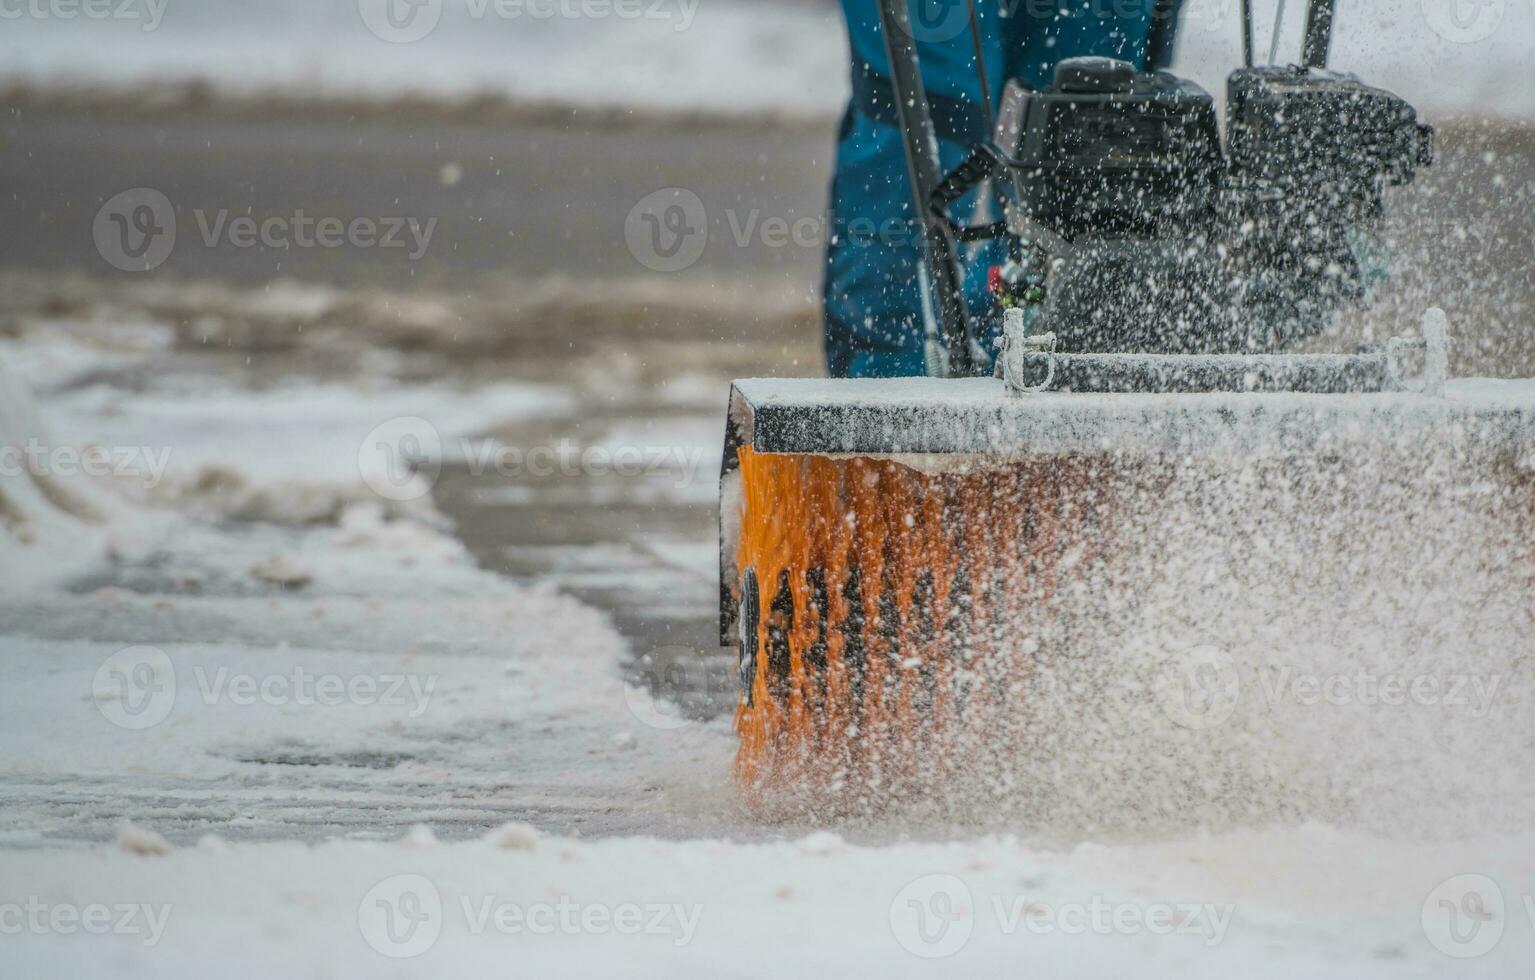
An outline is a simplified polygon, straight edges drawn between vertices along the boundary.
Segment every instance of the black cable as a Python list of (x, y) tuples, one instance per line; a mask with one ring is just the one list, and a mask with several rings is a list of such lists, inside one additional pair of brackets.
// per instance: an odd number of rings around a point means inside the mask
[(1157, 0), (1152, 9), (1152, 22), (1149, 27), (1144, 61), (1146, 70), (1158, 70), (1167, 68), (1172, 64), (1175, 44), (1177, 23), (1180, 10), (1181, 0)]
[(1254, 17), (1252, 0), (1242, 0), (1242, 37), (1244, 61), (1244, 66), (1251, 69), (1254, 65)]
[(1286, 4), (1286, 0), (1278, 0), (1278, 4), (1274, 22), (1269, 55), (1269, 64), (1273, 65), (1278, 63), (1278, 52), (1281, 41)]
[(1330, 53), (1335, 9), (1335, 0), (1311, 0), (1308, 10), (1303, 49), (1302, 64), (1308, 67), (1326, 68)]
[(996, 119), (993, 107), (988, 74), (986, 65), (975, 0), (967, 0), (969, 19), (969, 27), (987, 127), (988, 138), (995, 138), (996, 128)]

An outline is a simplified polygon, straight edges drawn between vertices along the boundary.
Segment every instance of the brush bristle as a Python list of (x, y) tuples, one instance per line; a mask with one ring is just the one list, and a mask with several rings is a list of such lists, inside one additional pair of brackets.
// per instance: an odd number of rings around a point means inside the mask
[[(1050, 651), (1019, 634), (1032, 628), (1028, 610), (1045, 610), (1064, 576), (1094, 565), (1107, 530), (1099, 463), (1057, 459), (925, 472), (889, 459), (764, 454), (744, 448), (739, 457), (744, 497), (737, 569), (753, 569), (759, 585), (756, 643), (745, 655), (750, 684), (737, 709), (737, 776), (748, 801), (758, 807), (808, 797), (833, 808), (842, 789), (881, 786), (893, 796), (913, 792), (936, 777), (954, 744), (975, 744), (961, 733), (1020, 711), (1008, 696)], [(1069, 551), (1072, 571), (1062, 570), (1060, 559)]]

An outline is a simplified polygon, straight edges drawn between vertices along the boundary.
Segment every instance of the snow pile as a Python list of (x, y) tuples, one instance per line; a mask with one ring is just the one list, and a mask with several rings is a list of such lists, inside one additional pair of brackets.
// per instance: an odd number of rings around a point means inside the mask
[[(30, 437), (52, 452), (95, 446), (118, 493), (167, 506), (200, 520), (237, 520), (299, 525), (337, 522), (349, 506), (373, 504), (418, 520), (434, 520), (427, 481), (411, 482), (411, 466), (436, 467), (474, 452), (476, 430), (496, 421), (563, 411), (572, 405), (569, 393), (551, 386), (489, 383), (467, 393), (443, 384), (400, 383), (369, 371), (351, 383), (294, 379), (240, 386), (204, 373), (168, 372), (146, 386), (122, 386), (111, 373), (148, 370), (177, 347), (173, 328), (153, 316), (143, 323), (115, 325), (42, 319), (3, 347), (33, 387), (49, 392), (49, 433), (45, 438), (23, 388), (13, 379), (7, 387), (16, 403), (7, 410), (29, 434), (15, 437), (20, 449)], [(299, 316), (292, 297), (268, 298), (272, 316)], [(414, 434), (420, 459), (403, 459), (398, 441)], [(70, 481), (69, 494), (89, 492), (91, 481)], [(363, 361), (388, 362), (387, 355), (375, 349)], [(43, 470), (56, 460), (43, 456), (33, 469)], [(96, 510), (107, 506), (97, 486)], [(49, 492), (67, 493), (54, 479)], [(336, 300), (321, 290), (326, 307)], [(241, 297), (247, 312), (252, 298)]]
[[(253, 837), (331, 836), (445, 818), (474, 826), (544, 812), (560, 827), (600, 811), (619, 827), (656, 805), (684, 771), (726, 772), (730, 745), (722, 723), (677, 731), (650, 726), (630, 708), (635, 696), (621, 678), (625, 646), (603, 615), (549, 588), (524, 588), (478, 567), (463, 545), (442, 530), (429, 495), (436, 466), (499, 421), (568, 408), (569, 392), (532, 385), (419, 385), (365, 375), (349, 385), (292, 378), (232, 388), (191, 370), (163, 345), (104, 343), (101, 332), (36, 325), (0, 349), (25, 363), (63, 446), (149, 447), (131, 461), (170, 454), (163, 469), (127, 468), (100, 481), (54, 472), (1, 484), (7, 518), (0, 598), (0, 838), (13, 845), (104, 838), (125, 818), (182, 844), (200, 829), (231, 824)], [(20, 385), (6, 377), (5, 432), (22, 441), (44, 430)], [(402, 482), (389, 452), (419, 449), (422, 471)], [(404, 418), (438, 441), (407, 446), (388, 425)], [(76, 487), (109, 521), (73, 503)], [(64, 786), (75, 803), (66, 814), (55, 807)], [(123, 846), (143, 849), (148, 838), (134, 831)]]
[(123, 516), (124, 505), (110, 490), (105, 480), (116, 464), (111, 452), (100, 444), (60, 445), (41, 422), (29, 392), (0, 351), (0, 541), (6, 556), (0, 563), (0, 589), (15, 590), (81, 568), (120, 548), (129, 537), (107, 526)]

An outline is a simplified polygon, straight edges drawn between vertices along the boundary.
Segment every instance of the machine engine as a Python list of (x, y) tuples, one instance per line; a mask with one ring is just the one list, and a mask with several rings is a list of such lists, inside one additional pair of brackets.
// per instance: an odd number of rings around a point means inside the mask
[(998, 117), (996, 175), (1011, 185), (1007, 223), (1014, 257), (996, 278), (1002, 306), (1023, 305), (1070, 351), (1195, 352), (1274, 350), (1298, 337), (1318, 332), (1341, 304), (1362, 301), (1383, 269), (1375, 239), (1387, 186), (1408, 183), (1432, 158), (1432, 133), (1407, 102), (1350, 74), (1299, 66), (1242, 68), (1228, 79), (1227, 143), (1223, 149), (1214, 100), (1201, 86), (1166, 72), (1139, 72), (1127, 62), (1104, 58), (1073, 58), (1059, 64), (1051, 88), (1032, 92), (1016, 80), (1008, 84)]

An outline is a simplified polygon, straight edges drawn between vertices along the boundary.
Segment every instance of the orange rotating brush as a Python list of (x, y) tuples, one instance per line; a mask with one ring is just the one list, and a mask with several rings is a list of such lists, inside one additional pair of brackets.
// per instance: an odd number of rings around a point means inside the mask
[[(1101, 465), (1085, 459), (1038, 459), (997, 466), (951, 466), (929, 473), (887, 458), (762, 453), (740, 447), (742, 510), (736, 563), (743, 589), (742, 694), (735, 721), (740, 740), (735, 770), (748, 802), (759, 807), (781, 801), (878, 810), (880, 798), (917, 793), (979, 742), (966, 736), (1013, 723), (1022, 707), (1009, 701), (1019, 681), (1050, 655), (1041, 621), (1064, 575), (1093, 567), (1102, 550)], [(1071, 553), (1070, 572), (1062, 570), (1062, 556)]]

